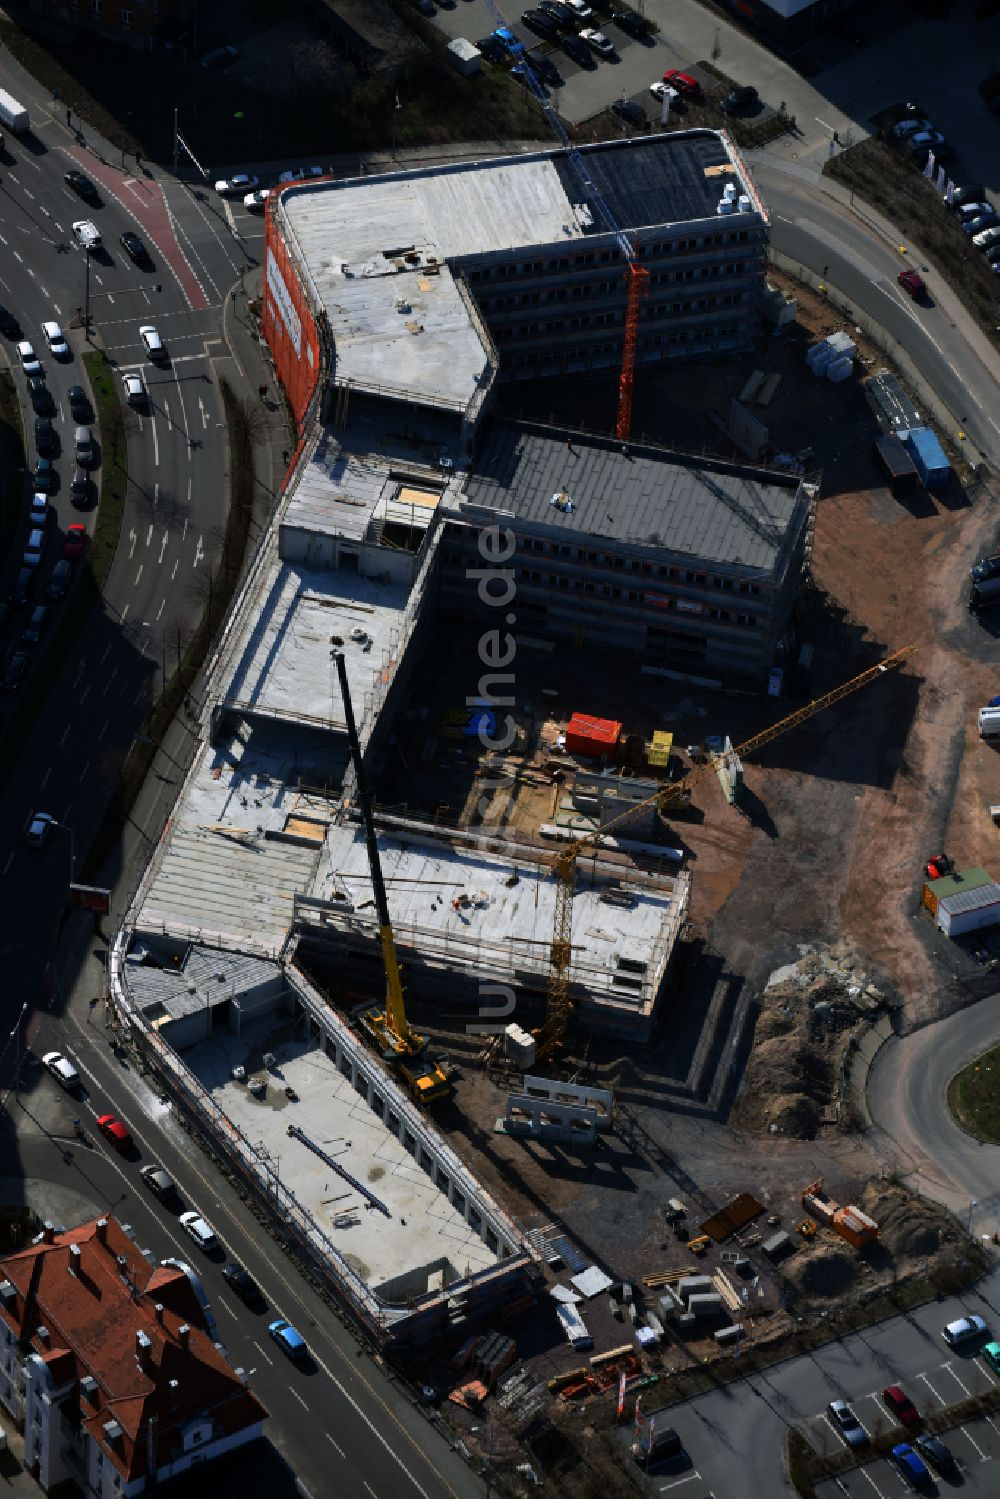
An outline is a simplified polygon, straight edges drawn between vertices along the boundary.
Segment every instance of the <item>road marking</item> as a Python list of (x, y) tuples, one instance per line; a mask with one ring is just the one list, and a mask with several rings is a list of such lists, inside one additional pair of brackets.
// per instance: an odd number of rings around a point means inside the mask
[(75, 687), (85, 667), (86, 663), (85, 659), (81, 659), (78, 666), (77, 671), (72, 684)]
[(35, 201), (35, 195), (30, 192), (26, 187), (22, 189), (26, 197), (27, 197), (33, 201)]
[(151, 418), (151, 428), (153, 440), (154, 454), (154, 465), (159, 466), (159, 459), (158, 442), (155, 418)]
[(89, 759), (84, 766), (79, 779), (82, 784), (86, 778), (86, 777), (91, 763)]
[(293, 1389), (289, 1389), (289, 1393), (293, 1396), (308, 1413), (309, 1407), (303, 1398)]
[(228, 201), (224, 200), (222, 204), (225, 216), (231, 231), (235, 236), (237, 233), (236, 226), (231, 205)]
[(23, 263), (23, 257), (15, 249), (13, 252), (15, 258), (19, 263)]
[(102, 692), (102, 695), (106, 695), (118, 672), (118, 667), (115, 666), (108, 677)]
[(70, 726), (68, 723), (64, 728), (62, 735), (59, 741), (60, 748), (63, 745), (70, 732)]
[(168, 532), (165, 530), (163, 534), (158, 562), (162, 564), (168, 543)]
[(48, 301), (50, 298), (49, 294), (46, 288), (40, 282), (39, 285), (40, 289)]
[(959, 1428), (960, 1434), (964, 1435), (979, 1454), (982, 1461), (987, 1461), (991, 1459), (978, 1444), (966, 1428), (963, 1426)]
[(81, 707), (86, 698), (89, 694), (90, 690), (90, 683), (85, 688), (79, 699), (79, 703)]
[(177, 386), (177, 392), (181, 407), (181, 427), (187, 440), (188, 450), (188, 456), (190, 457), (192, 442), (181, 385), (178, 378), (175, 375), (175, 382)]
[(878, 1486), (865, 1469), (862, 1468), (858, 1470), (861, 1476), (865, 1478), (880, 1497), (880, 1499), (886, 1499), (884, 1492)]
[(171, 580), (175, 577), (178, 569), (179, 563), (179, 558), (175, 560), (173, 568), (171, 574)]
[(373, 1497), (373, 1499), (378, 1499), (376, 1492), (366, 1481), (362, 1481), (364, 1482), (364, 1487)]
[(121, 612), (121, 620), (124, 624), (129, 607), (129, 603), (126, 604)]
[(98, 737), (99, 740), (103, 738), (111, 722), (110, 718), (106, 719)]
[[(326, 1433), (328, 1440), (341, 1458), (346, 1460), (346, 1456), (343, 1450), (335, 1440), (329, 1433)], [(11, 854), (7, 864), (9, 864), (11, 858), (13, 858), (13, 854)]]
[(99, 664), (103, 665), (103, 664), (111, 650), (111, 644), (109, 643), (106, 647), (100, 659)]
[(200, 560), (204, 559), (205, 553), (203, 546), (203, 537), (199, 534), (192, 566), (196, 568)]
[[(188, 526), (188, 518), (184, 518), (181, 541), (182, 541), (186, 538), (186, 534)], [(189, 480), (189, 501), (190, 499), (190, 478)]]
[(152, 523), (150, 523), (148, 528), (146, 544), (148, 549), (151, 542), (153, 534), (154, 527)]
[(141, 578), (142, 573), (144, 564), (140, 563), (137, 574), (135, 579), (134, 586), (137, 586)]
[(969, 1388), (959, 1377), (951, 1365), (946, 1363), (940, 1367), (948, 1372), (950, 1376), (956, 1380), (962, 1390), (968, 1397), (972, 1397), (972, 1392)]
[(207, 428), (210, 420), (209, 416), (203, 403), (200, 394), (198, 400), (198, 405), (203, 424), (203, 428)]
[(154, 506), (158, 504), (159, 500), (159, 486), (158, 481), (154, 481)]
[(664, 1485), (659, 1486), (659, 1493), (665, 1493), (682, 1485), (699, 1479), (700, 1475), (696, 1469), (689, 1474)]
[[(11, 863), (14, 857), (14, 853), (12, 850), (8, 855), (2, 872), (5, 876), (8, 871)], [(340, 1456), (344, 1456), (342, 1452)]]
[(255, 1341), (254, 1344), (258, 1351), (268, 1364), (273, 1365), (273, 1361), (261, 1346), (260, 1344)]
[(44, 788), (50, 778), (52, 767), (50, 766), (46, 771), (40, 783), (41, 788)]
[(161, 604), (157, 612), (155, 618), (158, 622), (162, 614), (163, 610), (165, 606), (165, 597), (161, 602)]
[(129, 531), (130, 544), (129, 559), (131, 559), (134, 554), (135, 548), (137, 541), (137, 532), (134, 527)]

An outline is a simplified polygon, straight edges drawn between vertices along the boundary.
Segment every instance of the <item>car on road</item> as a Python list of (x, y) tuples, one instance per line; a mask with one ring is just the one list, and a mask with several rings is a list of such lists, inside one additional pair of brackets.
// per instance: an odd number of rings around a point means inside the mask
[(235, 45), (227, 44), (212, 49), (201, 58), (200, 64), (203, 68), (211, 70), (226, 67), (239, 58), (239, 49)]
[(140, 265), (148, 264), (150, 259), (147, 249), (143, 241), (134, 232), (126, 231), (120, 235), (119, 243), (133, 262)]
[(637, 126), (643, 126), (646, 122), (647, 116), (642, 107), (633, 99), (622, 98), (614, 101), (611, 105), (611, 112), (624, 121)]
[(327, 175), (325, 167), (317, 166), (301, 167), (284, 171), (278, 176), (278, 183), (282, 185), (288, 185), (313, 179), (321, 178)]
[(134, 407), (143, 407), (146, 403), (146, 391), (141, 377), (135, 373), (123, 373), (123, 385), (128, 404)]
[(68, 589), (72, 568), (70, 561), (61, 558), (56, 564), (51, 573), (46, 591), (49, 597), (54, 600), (62, 598)]
[(75, 560), (82, 556), (86, 546), (88, 535), (85, 525), (81, 523), (73, 523), (67, 526), (64, 542), (63, 553), (65, 558)]
[(97, 1128), (114, 1147), (117, 1151), (123, 1151), (132, 1145), (132, 1139), (130, 1132), (124, 1124), (116, 1115), (108, 1113), (97, 1117)]
[[(30, 815), (25, 828), (25, 840), (28, 845), (34, 847), (40, 847), (45, 844), (54, 821), (53, 815), (40, 811)], [(42, 1059), (48, 1066), (48, 1057), (53, 1056), (58, 1056), (58, 1053), (51, 1053)]]
[(915, 1439), (914, 1446), (924, 1460), (939, 1472), (946, 1476), (953, 1474), (957, 1471), (957, 1463), (950, 1449), (936, 1437), (929, 1435), (920, 1435)]
[(36, 416), (34, 424), (34, 436), (36, 451), (40, 454), (50, 456), (58, 451), (58, 436), (49, 416)]
[(94, 251), (101, 248), (102, 240), (100, 233), (93, 221), (86, 220), (72, 222), (72, 231), (76, 240), (85, 250)]
[(19, 685), (27, 663), (27, 653), (22, 650), (15, 650), (5, 660), (0, 678), (0, 690), (14, 690)]
[(166, 349), (157, 330), (153, 325), (147, 324), (139, 327), (139, 336), (148, 359), (152, 362), (162, 362), (166, 357)]
[(303, 1338), (290, 1322), (284, 1319), (277, 1319), (268, 1324), (268, 1332), (271, 1337), (288, 1357), (295, 1361), (299, 1361), (305, 1358), (307, 1353), (307, 1346)]
[(44, 379), (41, 375), (30, 376), (27, 383), (29, 396), (33, 408), (37, 414), (48, 414), (54, 410), (54, 401)]
[(759, 94), (754, 86), (737, 86), (721, 101), (719, 106), (723, 113), (728, 114), (738, 113), (755, 105), (759, 102)]
[(74, 471), (71, 487), (71, 499), (73, 506), (80, 509), (89, 508), (93, 502), (95, 493), (93, 482), (84, 468), (78, 466)]
[(176, 1194), (176, 1188), (173, 1180), (163, 1167), (154, 1162), (141, 1168), (140, 1175), (144, 1183), (155, 1196), (162, 1201), (172, 1199)]
[(533, 9), (523, 12), (520, 18), (521, 24), (526, 28), (546, 40), (555, 40), (559, 33), (559, 27), (554, 18), (542, 11)]
[(606, 34), (595, 28), (584, 28), (579, 34), (581, 39), (598, 54), (603, 57), (613, 56), (615, 52), (614, 44)]
[(195, 1210), (188, 1210), (181, 1214), (178, 1221), (187, 1233), (202, 1250), (209, 1251), (217, 1249), (219, 1245), (215, 1233), (201, 1214)]
[(902, 1425), (912, 1426), (920, 1424), (921, 1418), (914, 1405), (899, 1384), (885, 1387), (882, 1392), (882, 1398), (892, 1413), (897, 1416)]
[(96, 453), (92, 430), (89, 425), (80, 425), (74, 429), (74, 455), (77, 464), (86, 467), (92, 467), (96, 462)]
[[(43, 1055), (43, 1064), (50, 1073), (63, 1088), (68, 1091), (73, 1091), (80, 1085), (80, 1076), (74, 1065), (61, 1052), (53, 1051)], [(44, 818), (48, 814), (36, 814)]]
[(645, 17), (634, 11), (627, 11), (615, 12), (609, 17), (610, 21), (631, 36), (638, 38), (644, 38), (649, 33), (649, 24)]
[(36, 462), (32, 478), (34, 490), (50, 494), (56, 486), (56, 473), (51, 459), (46, 457), (39, 457)]
[(21, 331), (19, 322), (15, 315), (0, 304), (0, 332), (6, 337), (19, 340)]
[(22, 369), (27, 376), (38, 376), (42, 374), (42, 366), (30, 341), (22, 340), (17, 345), (17, 351)]
[(47, 605), (37, 605), (32, 611), (27, 624), (21, 635), (21, 644), (27, 647), (34, 646), (40, 642), (48, 616)]
[(77, 169), (71, 169), (64, 174), (64, 181), (70, 188), (82, 198), (93, 201), (98, 198), (97, 188), (91, 179)]
[(21, 567), (19, 571), (11, 595), (11, 603), (16, 607), (22, 606), (28, 602), (34, 585), (36, 573), (33, 569)]
[(76, 385), (70, 388), (68, 394), (68, 401), (71, 414), (75, 421), (89, 422), (92, 418), (92, 409), (88, 395), (82, 386)]
[(930, 1473), (921, 1458), (912, 1446), (903, 1442), (893, 1447), (890, 1455), (902, 1474), (908, 1479), (913, 1486), (918, 1487), (925, 1485), (930, 1481)]
[(242, 196), (255, 189), (260, 185), (258, 177), (251, 174), (239, 173), (230, 177), (217, 180), (214, 185), (216, 192), (222, 196)]
[(45, 532), (41, 529), (34, 529), (29, 532), (28, 540), (23, 555), (23, 566), (32, 568), (40, 566), (44, 550), (45, 538)]
[(925, 283), (920, 275), (915, 270), (903, 270), (898, 273), (897, 279), (898, 283), (913, 299), (918, 300), (923, 297), (926, 291)]
[(593, 53), (584, 41), (577, 35), (567, 35), (562, 40), (561, 44), (562, 50), (582, 67), (590, 69), (596, 67), (596, 61)]
[(245, 1304), (252, 1305), (259, 1305), (263, 1298), (259, 1287), (254, 1279), (245, 1268), (235, 1262), (230, 1262), (225, 1265), (222, 1272), (223, 1278)]
[(699, 97), (702, 91), (700, 83), (692, 74), (678, 70), (667, 70), (662, 76), (662, 81), (678, 91), (682, 95), (690, 97)]
[(867, 1434), (852, 1409), (846, 1401), (838, 1398), (830, 1402), (827, 1408), (828, 1415), (835, 1428), (847, 1445), (853, 1448), (861, 1445), (867, 1441)]
[(267, 189), (258, 189), (245, 195), (243, 199), (243, 205), (246, 210), (250, 212), (263, 212), (269, 193)]
[(64, 360), (71, 357), (71, 351), (59, 323), (55, 321), (47, 321), (42, 323), (42, 330), (49, 348), (55, 358)]
[(29, 512), (29, 523), (31, 528), (44, 530), (47, 526), (50, 512), (50, 506), (47, 497), (41, 493), (33, 493), (31, 500)]

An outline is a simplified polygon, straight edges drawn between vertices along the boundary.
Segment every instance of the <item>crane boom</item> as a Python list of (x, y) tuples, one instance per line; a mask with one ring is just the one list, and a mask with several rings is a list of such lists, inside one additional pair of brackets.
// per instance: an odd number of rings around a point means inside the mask
[[(631, 805), (601, 827), (571, 842), (555, 856), (554, 869), (557, 883), (553, 935), (551, 947), (546, 1016), (542, 1026), (535, 1032), (538, 1058), (542, 1059), (551, 1055), (563, 1045), (572, 1007), (569, 998), (569, 974), (572, 934), (572, 909), (577, 863), (581, 857), (597, 852), (606, 836), (653, 806), (660, 810), (679, 800), (714, 769), (714, 761), (695, 767), (681, 779), (662, 788), (650, 797)], [(901, 664), (916, 650), (911, 643), (821, 697), (810, 702), (742, 742), (732, 753), (743, 759)]]

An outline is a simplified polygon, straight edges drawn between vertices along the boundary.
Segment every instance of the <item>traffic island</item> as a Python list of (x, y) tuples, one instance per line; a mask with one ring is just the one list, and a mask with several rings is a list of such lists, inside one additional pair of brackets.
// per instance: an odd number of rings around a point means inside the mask
[(1000, 1047), (994, 1047), (976, 1059), (952, 1078), (948, 1088), (947, 1099), (949, 1110), (956, 1123), (966, 1133), (983, 1143), (1000, 1143)]
[(90, 559), (93, 576), (98, 589), (102, 588), (112, 567), (119, 539), (128, 482), (125, 419), (113, 368), (102, 351), (91, 351), (81, 354), (93, 394), (101, 445), (100, 497), (91, 545)]

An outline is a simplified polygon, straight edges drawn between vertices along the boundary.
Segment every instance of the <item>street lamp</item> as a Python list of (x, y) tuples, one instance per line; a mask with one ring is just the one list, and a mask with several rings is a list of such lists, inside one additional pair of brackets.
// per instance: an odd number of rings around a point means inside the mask
[(90, 342), (90, 262), (91, 250), (89, 245), (85, 245), (85, 300), (84, 321), (86, 341)]
[(973, 1211), (978, 1204), (976, 1199), (970, 1199), (967, 1229), (967, 1233), (971, 1238), (971, 1227)]
[(74, 882), (75, 868), (74, 837), (72, 829), (69, 825), (53, 819), (51, 825), (59, 828), (67, 832), (69, 837), (70, 873), (69, 882), (71, 886)]
[(15, 1031), (16, 1054), (15, 1071), (15, 1095), (17, 1106), (21, 1108), (19, 1093), (21, 1058), (21, 1031), (25, 1016), (28, 1010), (27, 1000), (22, 1006), (17, 1019)]

